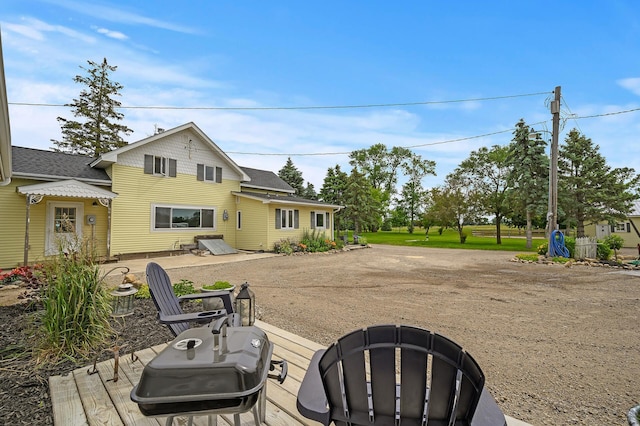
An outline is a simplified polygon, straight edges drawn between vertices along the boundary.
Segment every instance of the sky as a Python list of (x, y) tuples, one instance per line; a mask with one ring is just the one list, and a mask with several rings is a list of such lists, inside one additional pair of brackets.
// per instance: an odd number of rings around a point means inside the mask
[(70, 108), (63, 106), (77, 98), (83, 87), (73, 81), (74, 75), (86, 75), (87, 60), (117, 66), (110, 79), (124, 85), (119, 100), (126, 118), (121, 122), (135, 131), (125, 139), (131, 143), (152, 135), (156, 128), (169, 129), (192, 121), (239, 165), (278, 172), (289, 158), (318, 192), (329, 168), (338, 165), (349, 173), (349, 152), (379, 144), (409, 148), (426, 160), (436, 161), (436, 175), (423, 179), (425, 189), (442, 184), (446, 176), (475, 149), (510, 143), (515, 125), (522, 118), (550, 140), (552, 127), (549, 103), (556, 85), (562, 88), (560, 145), (573, 127), (597, 144), (610, 167), (631, 167), (640, 173), (640, 4), (637, 0), (525, 1), (364, 1), (167, 1), (2, 0), (0, 23), (13, 146), (49, 149), (62, 137), (56, 117), (73, 118)]

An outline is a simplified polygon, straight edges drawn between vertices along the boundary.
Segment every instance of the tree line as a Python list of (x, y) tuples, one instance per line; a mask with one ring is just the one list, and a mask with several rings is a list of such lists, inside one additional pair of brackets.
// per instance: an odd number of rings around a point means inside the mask
[[(336, 229), (353, 229), (356, 233), (364, 231), (390, 230), (392, 226), (406, 226), (410, 234), (418, 223), (428, 230), (432, 226), (456, 228), (462, 242), (466, 241), (464, 226), (481, 222), (491, 216), (496, 228), (496, 243), (501, 245), (501, 225), (525, 228), (529, 249), (532, 243), (532, 228), (546, 228), (549, 190), (549, 158), (546, 152), (547, 142), (522, 119), (515, 126), (512, 138), (508, 144), (481, 148), (472, 152), (445, 179), (442, 185), (432, 188), (424, 188), (422, 182), (427, 175), (435, 175), (435, 163), (405, 148), (376, 144), (367, 149), (353, 151), (350, 155), (351, 172), (347, 173), (337, 165), (328, 169), (320, 192), (316, 195), (310, 182), (304, 188), (302, 174), (289, 159), (278, 175), (292, 185), (299, 196), (345, 206), (336, 216)], [(640, 198), (640, 177), (631, 167), (611, 168), (601, 154), (599, 146), (576, 129), (571, 129), (559, 149), (558, 172), (558, 223), (565, 228), (575, 228), (578, 237), (584, 236), (585, 224), (604, 221), (610, 223), (625, 219), (630, 212), (634, 201)], [(400, 174), (404, 183), (398, 188)]]

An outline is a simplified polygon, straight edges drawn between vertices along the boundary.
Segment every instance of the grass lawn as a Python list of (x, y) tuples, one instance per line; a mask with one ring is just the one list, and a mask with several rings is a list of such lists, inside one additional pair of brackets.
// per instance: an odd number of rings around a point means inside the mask
[[(440, 236), (437, 228), (431, 228), (427, 240), (424, 229), (415, 229), (413, 234), (409, 234), (406, 230), (380, 231), (373, 233), (361, 233), (360, 236), (366, 238), (366, 243), (443, 248), (452, 248), (530, 252), (535, 252), (538, 246), (545, 243), (546, 239), (534, 236), (531, 249), (526, 249), (526, 239), (524, 235), (524, 231), (511, 228), (501, 228), (502, 244), (496, 244), (495, 231), (495, 227), (480, 226), (464, 228), (468, 235), (465, 243), (461, 244), (457, 231), (452, 229), (445, 229)], [(473, 236), (471, 231), (475, 231), (483, 236)], [(350, 240), (353, 235), (350, 231)]]

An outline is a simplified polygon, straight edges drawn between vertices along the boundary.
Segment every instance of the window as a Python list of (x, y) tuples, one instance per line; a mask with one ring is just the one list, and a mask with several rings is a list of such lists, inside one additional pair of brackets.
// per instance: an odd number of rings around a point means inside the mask
[(168, 158), (166, 157), (150, 155), (144, 155), (144, 173), (162, 176), (177, 177), (177, 160)]
[(328, 212), (315, 212), (311, 211), (311, 228), (313, 229), (320, 228), (329, 229), (330, 220), (330, 216)]
[(615, 232), (630, 232), (630, 224), (628, 223), (622, 223), (618, 222), (620, 223), (616, 223), (615, 228)]
[(240, 230), (241, 228), (242, 230), (242, 213), (241, 211), (237, 211), (236, 229)]
[(299, 229), (299, 210), (287, 209), (276, 209), (275, 214), (276, 212), (276, 229)]
[(153, 174), (164, 175), (168, 174), (167, 173), (167, 159), (164, 157), (158, 157), (154, 156), (154, 161)]
[(77, 218), (76, 207), (54, 207), (54, 231), (56, 234), (65, 233), (71, 233), (75, 232), (76, 228)]
[(215, 229), (215, 208), (185, 207), (154, 206), (154, 229), (158, 230), (163, 229)]
[(202, 164), (197, 164), (197, 180), (202, 181), (221, 183), (222, 181), (222, 168), (218, 167), (210, 166)]

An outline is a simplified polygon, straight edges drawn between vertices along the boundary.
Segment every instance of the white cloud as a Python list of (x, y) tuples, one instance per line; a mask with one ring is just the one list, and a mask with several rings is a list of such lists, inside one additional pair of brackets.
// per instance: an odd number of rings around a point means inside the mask
[(80, 13), (89, 16), (117, 23), (137, 25), (143, 25), (182, 33), (193, 34), (198, 33), (195, 29), (147, 17), (139, 14), (118, 9), (114, 5), (104, 6), (91, 2), (76, 1), (70, 0), (45, 0), (52, 4), (69, 9), (76, 13)]
[(22, 18), (22, 24), (8, 23), (3, 23), (3, 28), (9, 32), (14, 32), (30, 39), (37, 41), (45, 41), (46, 37), (45, 36), (46, 33), (58, 33), (70, 38), (80, 40), (86, 43), (94, 44), (96, 40), (92, 37), (67, 27), (59, 25), (52, 25), (38, 19), (28, 17), (26, 18)]
[(626, 89), (630, 91), (636, 95), (640, 95), (640, 78), (624, 78), (626, 79), (621, 79), (617, 81), (617, 84)]
[(105, 35), (108, 37), (113, 38), (119, 40), (124, 40), (128, 39), (128, 36), (118, 31), (114, 31), (103, 28), (99, 28), (95, 30), (101, 34)]

